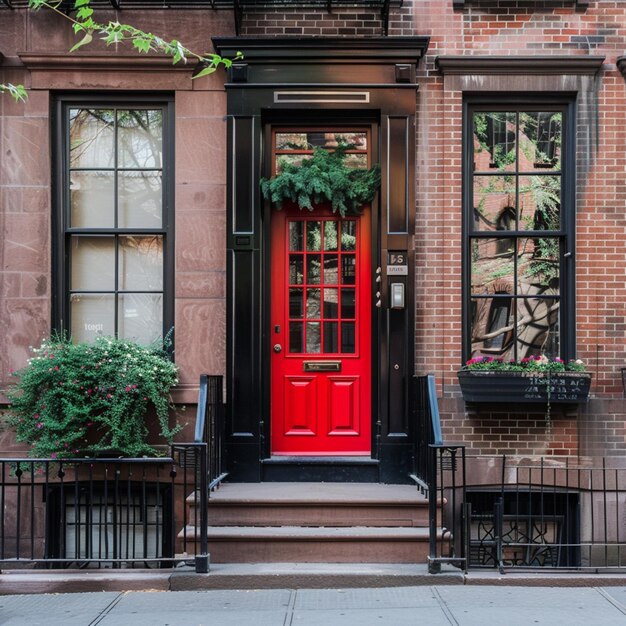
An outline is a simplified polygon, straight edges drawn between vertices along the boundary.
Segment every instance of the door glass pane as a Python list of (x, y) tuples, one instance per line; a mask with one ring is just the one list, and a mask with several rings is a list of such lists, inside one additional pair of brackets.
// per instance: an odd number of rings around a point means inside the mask
[(72, 236), (70, 244), (71, 248), (71, 274), (70, 289), (75, 290), (106, 291), (115, 290), (115, 241), (113, 237), (100, 236)]
[(75, 171), (70, 173), (70, 226), (74, 228), (86, 227), (93, 228), (111, 228), (115, 227), (114, 218), (114, 173), (107, 171)]
[(344, 251), (356, 251), (356, 221), (352, 220), (350, 221), (344, 221), (341, 225), (341, 249)]
[(304, 222), (300, 221), (289, 221), (289, 251), (303, 251), (303, 243), (304, 237), (303, 233), (304, 229)]
[(331, 318), (335, 319), (339, 317), (338, 296), (338, 289), (330, 289), (326, 288), (328, 289), (324, 289), (324, 297), (323, 314), (324, 318)]
[(355, 322), (341, 322), (341, 353), (355, 353)]
[(163, 294), (120, 294), (118, 301), (118, 337), (132, 339), (142, 344), (149, 344), (162, 336), (163, 328)]
[(135, 169), (144, 168), (160, 168), (162, 164), (162, 110), (121, 110), (117, 112), (118, 134), (118, 167)]
[(562, 112), (520, 112), (519, 117), (519, 144), (520, 148), (519, 165), (519, 171), (546, 170), (559, 170), (561, 166), (561, 146)]
[(336, 251), (338, 242), (338, 223), (332, 220), (328, 220), (324, 222), (324, 250), (329, 251)]
[(304, 353), (303, 346), (304, 348), (303, 341), (304, 336), (303, 328), (303, 324), (296, 322), (289, 322), (289, 353)]
[(303, 289), (295, 288), (290, 288), (289, 291), (289, 317), (295, 319), (302, 319), (303, 317), (304, 306), (303, 305)]
[(559, 299), (522, 298), (517, 301), (517, 347), (519, 359), (543, 354), (549, 357), (559, 356)]
[(71, 294), (70, 299), (71, 334), (73, 342), (89, 342), (94, 340), (96, 336), (101, 335), (110, 336), (114, 334), (115, 298), (114, 294)]
[(519, 211), (520, 217), (519, 230), (560, 230), (561, 180), (560, 176), (540, 176), (525, 176), (519, 178)]
[(118, 224), (120, 228), (160, 228), (162, 224), (162, 185), (161, 172), (119, 172), (118, 179)]
[(309, 319), (316, 318), (320, 318), (320, 289), (307, 289), (306, 316)]
[(342, 267), (342, 275), (341, 280), (342, 284), (355, 285), (356, 265), (356, 260), (355, 255), (342, 255), (341, 259)]
[(320, 353), (321, 348), (320, 331), (320, 322), (306, 322), (306, 353)]
[(338, 322), (324, 322), (324, 353), (338, 353)]
[(321, 248), (321, 222), (317, 221), (307, 221), (306, 224), (306, 247), (307, 251), (319, 251)]
[[(511, 176), (474, 176), (474, 229), (480, 231), (505, 230), (516, 230), (515, 217), (516, 196), (515, 189), (515, 179)], [(513, 219), (508, 218), (511, 214)]]
[(118, 278), (119, 290), (159, 291), (163, 289), (163, 236), (121, 236), (119, 240)]
[(114, 111), (106, 109), (69, 109), (69, 134), (70, 168), (99, 168), (114, 167)]
[(355, 319), (355, 289), (347, 289), (343, 288), (341, 292), (341, 317), (344, 319)]
[(320, 255), (316, 254), (314, 255), (307, 255), (307, 283), (312, 284), (320, 284)]
[(304, 274), (304, 260), (303, 255), (297, 254), (290, 254), (289, 257), (289, 283), (294, 285), (297, 284), (303, 284)]
[(324, 275), (323, 280), (324, 284), (329, 284), (334, 285), (338, 284), (338, 256), (335, 254), (324, 254)]

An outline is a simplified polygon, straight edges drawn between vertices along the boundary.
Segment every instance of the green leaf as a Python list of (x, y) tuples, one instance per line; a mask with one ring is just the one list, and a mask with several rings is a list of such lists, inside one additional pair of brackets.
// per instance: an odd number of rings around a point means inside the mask
[(196, 79), (210, 74), (215, 72), (216, 68), (213, 66), (207, 66), (200, 71), (196, 74), (192, 75), (192, 79)]
[(92, 42), (93, 37), (91, 32), (87, 32), (83, 38), (69, 50), (70, 53), (74, 52), (83, 46), (88, 44)]
[(76, 19), (81, 20), (85, 20), (89, 18), (93, 15), (94, 11), (89, 7), (82, 7), (77, 11), (76, 15)]
[(84, 7), (89, 5), (90, 1), (91, 0), (75, 0), (74, 4), (74, 8), (78, 9), (79, 8)]

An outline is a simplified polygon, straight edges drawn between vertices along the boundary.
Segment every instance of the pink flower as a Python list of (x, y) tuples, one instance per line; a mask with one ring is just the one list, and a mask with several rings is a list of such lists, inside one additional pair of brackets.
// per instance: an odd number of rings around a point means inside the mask
[(57, 454), (55, 453), (53, 453), (50, 455), (52, 459), (56, 459), (57, 458)]
[(43, 423), (42, 422), (38, 422), (40, 423), (37, 423), (37, 428), (40, 429), (43, 427)]
[(87, 391), (87, 395), (91, 395), (92, 393), (92, 389), (88, 389)]
[(39, 418), (39, 414), (37, 413), (34, 414), (34, 419), (38, 419)]
[(54, 366), (54, 370), (57, 371), (59, 370), (59, 367), (58, 366)]
[(107, 394), (107, 399), (111, 399), (112, 397), (112, 395), (111, 394)]
[(11, 374), (13, 374), (15, 370), (12, 368), (9, 369), (9, 374), (13, 375)]
[(128, 385), (125, 389), (126, 393), (127, 392), (131, 391), (131, 387), (129, 386)]

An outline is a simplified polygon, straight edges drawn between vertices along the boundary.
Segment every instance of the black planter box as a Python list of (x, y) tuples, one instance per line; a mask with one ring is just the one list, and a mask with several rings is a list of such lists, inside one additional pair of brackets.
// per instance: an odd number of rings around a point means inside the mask
[(458, 374), (459, 381), (464, 400), (473, 403), (557, 403), (565, 404), (587, 402), (591, 381), (591, 374), (587, 372), (553, 372), (549, 373), (535, 372), (509, 372), (460, 370)]

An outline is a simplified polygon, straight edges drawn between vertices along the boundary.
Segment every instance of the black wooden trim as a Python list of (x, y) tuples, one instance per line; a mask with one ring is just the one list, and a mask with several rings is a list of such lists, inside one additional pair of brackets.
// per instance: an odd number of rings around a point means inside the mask
[(493, 74), (512, 75), (527, 75), (566, 74), (595, 75), (602, 67), (605, 57), (596, 55), (574, 56), (576, 55), (562, 56), (558, 55), (550, 56), (539, 55), (535, 56), (504, 56), (478, 55), (468, 56), (447, 55), (435, 57), (435, 66), (445, 75)]
[[(470, 4), (475, 5), (479, 8), (482, 3), (481, 0), (452, 0), (452, 5), (454, 9), (462, 9), (466, 6)], [(590, 0), (571, 0), (572, 4), (579, 9), (584, 9), (588, 8)], [(492, 6), (490, 2), (486, 2), (485, 5)]]
[(343, 60), (371, 61), (383, 64), (391, 63), (416, 62), (426, 54), (430, 38), (422, 36), (408, 37), (286, 37), (213, 37), (212, 42), (217, 53), (228, 58), (234, 58), (239, 51), (243, 52), (246, 63), (255, 64), (260, 62), (281, 63), (304, 63), (308, 61), (332, 59), (333, 63)]
[(621, 56), (616, 59), (616, 64), (617, 68), (624, 77), (626, 78), (626, 56)]

